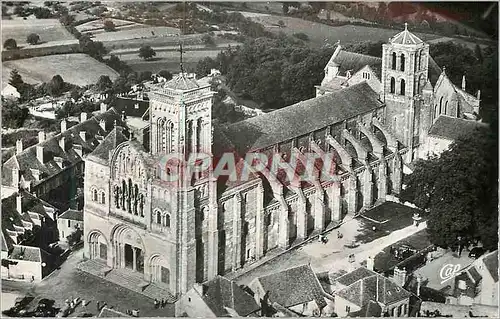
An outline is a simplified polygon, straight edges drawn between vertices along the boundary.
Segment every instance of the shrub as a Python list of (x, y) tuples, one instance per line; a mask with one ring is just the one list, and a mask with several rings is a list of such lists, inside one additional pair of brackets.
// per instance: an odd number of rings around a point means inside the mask
[(14, 39), (10, 38), (4, 42), (4, 48), (8, 50), (15, 49), (17, 49), (17, 43)]

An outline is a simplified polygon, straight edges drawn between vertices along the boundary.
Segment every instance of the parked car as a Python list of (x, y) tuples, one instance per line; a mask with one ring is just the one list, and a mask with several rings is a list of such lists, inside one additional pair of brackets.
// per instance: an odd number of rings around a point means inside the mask
[(471, 249), (469, 253), (469, 258), (473, 258), (476, 259), (483, 255), (486, 251), (484, 248), (480, 247), (475, 247)]

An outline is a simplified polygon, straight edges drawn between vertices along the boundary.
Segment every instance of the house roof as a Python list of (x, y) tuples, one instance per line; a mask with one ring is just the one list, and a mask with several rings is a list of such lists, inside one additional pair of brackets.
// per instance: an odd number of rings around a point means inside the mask
[[(361, 307), (366, 306), (371, 301), (377, 301), (383, 304), (388, 305), (393, 303), (410, 297), (412, 294), (398, 285), (394, 281), (374, 272), (374, 274), (360, 279), (348, 286), (336, 292), (335, 295), (339, 296)], [(359, 277), (365, 274), (359, 273)]]
[(326, 305), (326, 301), (324, 299), (324, 292), (315, 274), (309, 265), (304, 265), (288, 269), (280, 272), (257, 278), (263, 290), (270, 292), (269, 296), (270, 302), (275, 302), (285, 307), (291, 307), (300, 304), (306, 303), (314, 300), (318, 305), (321, 308)]
[(9, 259), (20, 260), (36, 262), (41, 262), (42, 260), (42, 256), (41, 249), (37, 247), (24, 246), (18, 245), (14, 245), (12, 250), (9, 256)]
[(464, 317), (464, 315), (469, 313), (469, 310), (475, 317), (485, 316), (494, 318), (498, 316), (498, 306), (491, 306), (478, 304), (470, 305), (471, 306), (464, 305), (460, 305), (450, 304), (435, 302), (429, 302), (425, 301), (421, 303), (420, 313), (424, 313), (426, 311), (435, 312), (433, 311), (438, 310), (441, 316)]
[(149, 109), (149, 100), (135, 99), (128, 98), (122, 97), (117, 97), (111, 105), (120, 115), (124, 113), (128, 117), (138, 117), (142, 118)]
[(79, 221), (83, 221), (83, 211), (68, 209), (68, 210), (61, 214), (58, 218), (59, 219), (66, 219)]
[(337, 64), (339, 68), (339, 73), (343, 75), (348, 71), (351, 71), (351, 74), (353, 74), (360, 70), (368, 64), (376, 74), (379, 80), (381, 76), (382, 58), (363, 54), (340, 50), (337, 55), (328, 63), (332, 62)]
[(260, 309), (252, 296), (246, 292), (234, 282), (229, 280), (226, 278), (218, 275), (216, 278), (204, 284), (204, 290), (205, 292), (202, 296), (202, 298), (208, 306), (217, 317), (228, 316), (228, 312), (227, 308), (233, 309), (239, 316), (246, 316)]
[(327, 94), (307, 100), (298, 103), (275, 111), (232, 124), (225, 129), (225, 136), (229, 138), (238, 152), (244, 153), (250, 150), (257, 150), (299, 136), (307, 134), (311, 132), (373, 110), (382, 107), (383, 103), (379, 100), (379, 96), (365, 81), (340, 91)]
[(498, 264), (499, 266), (498, 257), (498, 250), (495, 251), (491, 253), (490, 253), (484, 257), (483, 258), (483, 262), (485, 265), (488, 271), (494, 280), (496, 284), (497, 283), (499, 278), (498, 273)]
[(350, 313), (349, 314), (350, 317), (381, 317), (382, 311), (382, 309), (380, 305), (376, 302), (372, 300), (369, 301), (369, 302), (362, 306), (360, 310), (356, 312)]
[(130, 316), (126, 314), (113, 309), (107, 308), (109, 307), (104, 307), (99, 314), (98, 317), (112, 317), (110, 318), (117, 317), (130, 317)]
[(429, 136), (434, 136), (454, 141), (463, 135), (471, 133), (474, 129), (486, 126), (486, 124), (479, 122), (471, 120), (462, 119), (444, 115), (440, 115), (438, 118), (429, 130)]
[(415, 45), (423, 43), (423, 41), (412, 33), (408, 31), (407, 27), (405, 25), (405, 28), (406, 29), (392, 37), (389, 42), (392, 44)]
[[(12, 156), (2, 167), (2, 185), (12, 185), (12, 168), (18, 168), (20, 172), (19, 176), (23, 176), (26, 181), (38, 184), (42, 180), (57, 175), (69, 165), (73, 165), (82, 161), (82, 157), (77, 153), (74, 146), (81, 145), (83, 155), (90, 153), (100, 144), (97, 136), (106, 136), (116, 124), (121, 126), (125, 126), (115, 109), (111, 108), (106, 112), (96, 115), (88, 120), (73, 126), (63, 132), (48, 138), (43, 142), (27, 148), (20, 153)], [(44, 163), (39, 161), (37, 155), (37, 146), (43, 146), (43, 151)], [(41, 174), (39, 182), (32, 173), (32, 169), (38, 169)], [(55, 160), (55, 157), (61, 157), (63, 164), (62, 169)], [(65, 151), (60, 146), (60, 141), (63, 136), (65, 140)], [(100, 120), (104, 120), (106, 131), (100, 125)], [(85, 132), (86, 140), (81, 139), (80, 132)]]
[(90, 155), (89, 153), (89, 158), (97, 159), (100, 163), (106, 164), (108, 163), (110, 154), (118, 145), (128, 140), (129, 132), (125, 128), (120, 126), (116, 126), (104, 139), (95, 149)]
[(482, 277), (474, 266), (467, 270), (471, 277), (474, 281), (475, 283), (479, 282), (482, 278)]
[(359, 267), (353, 271), (343, 275), (332, 280), (339, 283), (344, 286), (349, 286), (355, 282), (361, 279), (371, 276), (376, 275), (376, 273), (364, 267)]

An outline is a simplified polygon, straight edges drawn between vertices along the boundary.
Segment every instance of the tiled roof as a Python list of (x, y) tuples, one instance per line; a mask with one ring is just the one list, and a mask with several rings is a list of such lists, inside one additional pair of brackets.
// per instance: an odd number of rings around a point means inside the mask
[(57, 218), (59, 219), (67, 219), (72, 220), (83, 221), (83, 211), (69, 209), (66, 211)]
[(363, 54), (340, 50), (338, 54), (331, 62), (336, 63), (339, 67), (339, 71), (340, 75), (345, 75), (346, 71), (351, 71), (351, 75), (355, 73), (364, 67), (364, 66), (369, 65), (376, 74), (380, 80), (381, 74), (382, 58)]
[(364, 267), (359, 267), (353, 271), (343, 275), (333, 280), (344, 286), (349, 286), (355, 282), (359, 280), (367, 277), (376, 275), (376, 273)]
[(217, 317), (228, 316), (227, 308), (233, 309), (240, 316), (246, 316), (260, 309), (252, 296), (246, 292), (234, 282), (229, 280), (226, 278), (218, 275), (216, 278), (204, 284), (206, 292), (202, 297), (207, 305)]
[(120, 144), (128, 140), (128, 135), (129, 135), (128, 131), (124, 128), (120, 126), (116, 126), (104, 139), (95, 149), (90, 155), (89, 153), (89, 158), (94, 158), (102, 161), (101, 162), (107, 164), (109, 160), (109, 154)]
[(457, 118), (452, 117), (444, 115), (441, 115), (431, 127), (428, 134), (431, 136), (435, 136), (443, 138), (454, 141), (461, 136), (467, 134), (471, 133), (474, 129), (486, 126), (486, 124), (476, 121)]
[(382, 311), (382, 309), (380, 305), (376, 302), (372, 300), (370, 300), (367, 304), (363, 305), (363, 306), (360, 310), (356, 312), (350, 313), (349, 314), (350, 317), (381, 317)]
[(320, 284), (315, 274), (309, 265), (300, 266), (262, 277), (257, 278), (264, 291), (270, 291), (269, 297), (270, 301), (275, 302), (285, 307), (290, 307), (315, 300), (318, 305), (321, 308), (326, 305), (324, 298), (324, 293)]
[(430, 56), (429, 55), (428, 68), (428, 77), (432, 85), (435, 85), (439, 77), (442, 72), (441, 68), (438, 66), (434, 59)]
[(142, 118), (149, 108), (149, 100), (141, 100), (121, 97), (117, 97), (111, 105), (121, 116), (122, 112), (128, 117), (140, 117)]
[(181, 73), (176, 75), (170, 80), (164, 84), (163, 83), (163, 87), (172, 89), (177, 90), (189, 90), (199, 88), (200, 86), (196, 81), (196, 80)]
[(105, 307), (104, 306), (98, 316), (99, 317), (108, 317), (112, 318), (117, 317), (130, 317), (130, 316), (116, 310)]
[(9, 256), (9, 259), (20, 260), (36, 262), (41, 262), (42, 260), (42, 256), (41, 249), (37, 247), (22, 246), (18, 245), (14, 245), (12, 251)]
[(240, 153), (244, 153), (250, 150), (257, 150), (299, 136), (307, 134), (311, 132), (373, 110), (382, 107), (383, 103), (379, 100), (379, 96), (365, 81), (340, 91), (327, 94), (314, 98), (265, 114), (232, 124), (225, 129), (225, 134)]
[(485, 265), (488, 271), (491, 275), (495, 282), (498, 282), (498, 277), (499, 279), (498, 273), (499, 269), (498, 268), (499, 263), (498, 262), (498, 250), (496, 250), (483, 258), (483, 262)]
[(478, 282), (482, 279), (482, 277), (474, 266), (467, 270), (470, 275), (474, 281), (475, 282), (477, 283)]
[[(31, 181), (35, 183), (39, 183), (32, 174), (32, 169), (36, 169), (40, 171), (41, 175), (41, 180), (55, 175), (62, 171), (68, 165), (72, 165), (82, 161), (82, 157), (74, 150), (74, 145), (81, 145), (83, 154), (91, 153), (99, 144), (97, 137), (99, 135), (103, 137), (107, 135), (116, 123), (122, 126), (126, 125), (121, 120), (119, 114), (112, 108), (104, 113), (96, 115), (88, 120), (68, 128), (66, 131), (49, 138), (43, 142), (27, 148), (19, 154), (13, 155), (10, 159), (6, 161), (2, 168), (2, 184), (11, 186), (12, 180), (12, 169), (17, 166), (20, 171), (20, 176), (23, 176), (26, 181)], [(37, 157), (37, 153), (36, 149), (37, 145), (43, 146), (44, 163), (40, 162)], [(59, 144), (61, 137), (65, 138), (66, 151), (62, 149)], [(54, 159), (56, 157), (62, 158), (64, 168), (61, 168)], [(79, 136), (82, 131), (86, 131), (86, 142)], [(106, 131), (100, 125), (101, 120), (105, 120)]]
[[(335, 294), (361, 307), (366, 306), (367, 303), (371, 301), (377, 301), (385, 305), (388, 305), (393, 303), (410, 297), (411, 293), (399, 286), (391, 280), (375, 272), (374, 275), (365, 277), (338, 291)], [(360, 276), (365, 274), (358, 273)]]
[(399, 33), (390, 39), (390, 43), (393, 44), (414, 45), (423, 43), (423, 41), (412, 33), (408, 31), (406, 27), (405, 26), (405, 30)]

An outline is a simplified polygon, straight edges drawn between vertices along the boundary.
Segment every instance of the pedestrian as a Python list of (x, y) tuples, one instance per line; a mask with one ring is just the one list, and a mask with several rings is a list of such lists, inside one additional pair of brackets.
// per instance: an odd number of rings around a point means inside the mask
[(318, 240), (319, 238), (319, 242), (323, 242), (323, 236), (324, 235), (320, 234)]
[(154, 301), (154, 305), (156, 309), (159, 308), (159, 302), (155, 297)]
[(161, 308), (164, 308), (166, 306), (166, 302), (162, 297), (161, 304)]
[(97, 311), (100, 311), (100, 301), (97, 301), (97, 305), (96, 303), (97, 307)]
[(375, 226), (373, 226), (372, 229), (374, 232), (377, 230)]

